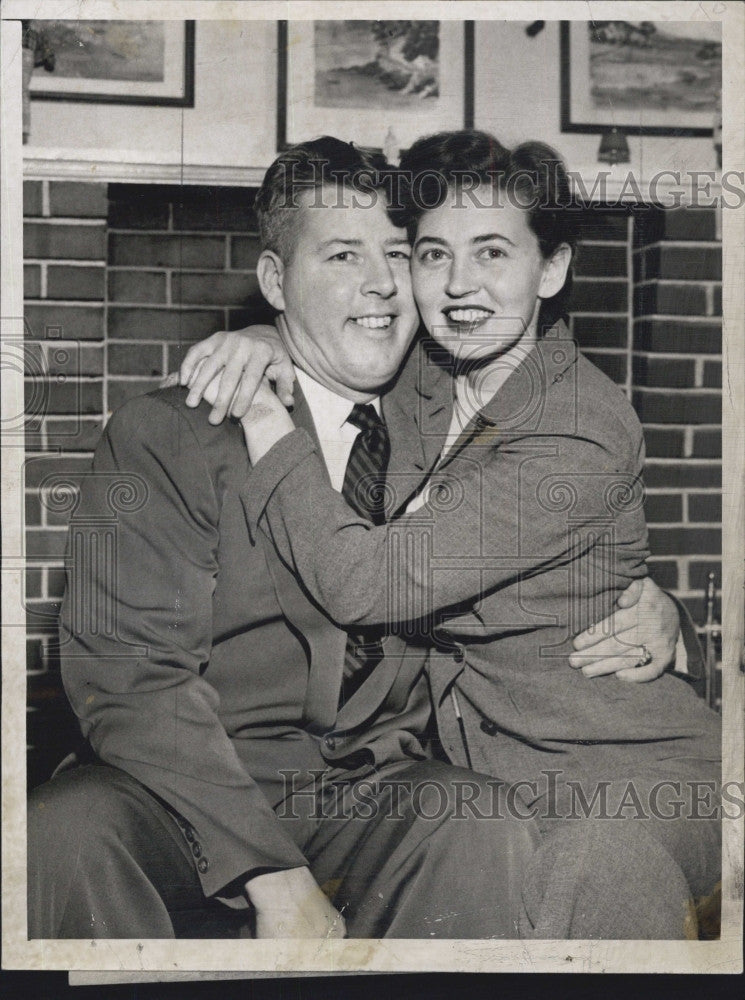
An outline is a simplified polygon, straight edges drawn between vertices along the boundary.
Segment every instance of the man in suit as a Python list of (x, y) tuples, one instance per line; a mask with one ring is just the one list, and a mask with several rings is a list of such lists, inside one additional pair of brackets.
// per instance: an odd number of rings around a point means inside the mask
[[(510, 814), (497, 783), (433, 758), (430, 698), (419, 654), (397, 638), (369, 637), (356, 644), (318, 607), (262, 532), (249, 533), (241, 493), (250, 468), (241, 430), (236, 424), (211, 425), (204, 407), (188, 409), (181, 389), (171, 388), (131, 400), (111, 417), (71, 522), (61, 644), (63, 682), (87, 743), (75, 762), (33, 793), (29, 805), (29, 933), (31, 937), (163, 937), (253, 933), (257, 937), (299, 936), (514, 937), (522, 869), (538, 842), (534, 825)], [(426, 475), (428, 459), (416, 424), (421, 398), (402, 376), (385, 395), (383, 431), (377, 394), (396, 377), (417, 326), (404, 233), (392, 225), (373, 174), (380, 161), (335, 140), (320, 140), (287, 152), (270, 168), (259, 196), (263, 242), (273, 255), (275, 273), (259, 274), (264, 291), (281, 276), (282, 305), (292, 345), (304, 372), (294, 418), (317, 438), (333, 484), (346, 491), (349, 470), (369, 476), (377, 454), (402, 506)], [(359, 435), (349, 424), (351, 403), (360, 404), (368, 423)], [(363, 455), (356, 443), (364, 438), (377, 443)]]

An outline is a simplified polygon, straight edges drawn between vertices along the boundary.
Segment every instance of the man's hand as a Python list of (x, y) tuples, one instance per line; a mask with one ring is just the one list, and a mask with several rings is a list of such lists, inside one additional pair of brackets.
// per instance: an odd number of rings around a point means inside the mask
[(255, 937), (260, 938), (344, 938), (346, 929), (344, 919), (329, 901), (307, 868), (297, 868), (258, 875), (246, 883), (247, 896), (255, 911)]
[[(581, 669), (584, 676), (591, 677), (614, 673), (622, 680), (637, 682), (654, 680), (660, 676), (673, 659), (680, 628), (679, 614), (674, 602), (649, 578), (633, 582), (618, 599), (616, 612), (573, 639), (574, 652), (569, 659), (571, 666)], [(642, 656), (642, 645), (646, 646), (652, 656), (651, 663), (640, 667), (634, 666)]]
[(207, 399), (213, 406), (209, 419), (212, 424), (220, 423), (228, 412), (238, 420), (248, 412), (255, 394), (265, 375), (275, 384), (278, 397), (285, 406), (292, 406), (293, 400), (294, 368), (275, 327), (256, 325), (237, 332), (218, 332), (190, 348), (179, 369), (179, 383), (189, 388), (186, 404), (195, 408), (204, 396), (208, 386), (213, 385), (214, 399)]

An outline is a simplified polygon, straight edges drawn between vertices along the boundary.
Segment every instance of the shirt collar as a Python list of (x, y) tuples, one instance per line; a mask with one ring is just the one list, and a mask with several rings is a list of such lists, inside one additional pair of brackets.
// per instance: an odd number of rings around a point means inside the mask
[[(342, 396), (318, 382), (299, 367), (295, 366), (295, 374), (313, 418), (317, 425), (321, 422), (327, 427), (341, 428), (346, 422), (355, 404), (352, 400)], [(370, 401), (379, 416), (381, 409), (379, 396)]]

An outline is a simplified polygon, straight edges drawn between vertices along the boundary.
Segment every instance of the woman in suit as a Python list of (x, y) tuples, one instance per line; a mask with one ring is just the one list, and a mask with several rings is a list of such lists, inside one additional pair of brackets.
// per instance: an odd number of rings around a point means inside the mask
[[(696, 935), (692, 899), (712, 892), (721, 872), (717, 799), (721, 753), (719, 720), (682, 680), (668, 674), (653, 684), (629, 684), (616, 674), (587, 680), (566, 668), (572, 635), (606, 616), (628, 583), (645, 576), (648, 551), (641, 480), (644, 458), (642, 429), (624, 394), (576, 350), (560, 317), (568, 288), (573, 245), (571, 201), (565, 169), (556, 153), (537, 142), (509, 150), (484, 132), (439, 134), (415, 143), (400, 167), (414, 179), (404, 212), (412, 241), (412, 277), (416, 300), (432, 342), (423, 352), (416, 390), (423, 400), (445, 389), (454, 393), (453, 417), (435, 471), (403, 516), (377, 527), (357, 515), (329, 485), (313, 443), (266, 387), (242, 422), (253, 467), (245, 510), (252, 530), (261, 524), (311, 593), (337, 623), (356, 630), (396, 621), (404, 632), (426, 636), (431, 645), (428, 669), (443, 750), (450, 760), (510, 782), (541, 826), (544, 839), (525, 875), (521, 935), (539, 937), (672, 938)], [(639, 657), (633, 647), (629, 670)]]

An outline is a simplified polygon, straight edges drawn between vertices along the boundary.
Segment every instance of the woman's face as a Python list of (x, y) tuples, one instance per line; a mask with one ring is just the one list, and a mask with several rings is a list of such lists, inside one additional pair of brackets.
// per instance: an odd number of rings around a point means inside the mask
[(536, 236), (530, 228), (526, 211), (510, 202), (506, 195), (485, 184), (475, 189), (473, 196), (451, 190), (442, 205), (423, 214), (419, 221), (412, 257), (413, 290), (423, 320), (430, 334), (458, 359), (486, 360), (500, 355), (522, 342), (535, 340), (540, 300), (555, 295), (563, 286), (571, 256), (569, 249), (564, 243), (549, 260), (543, 259)]

